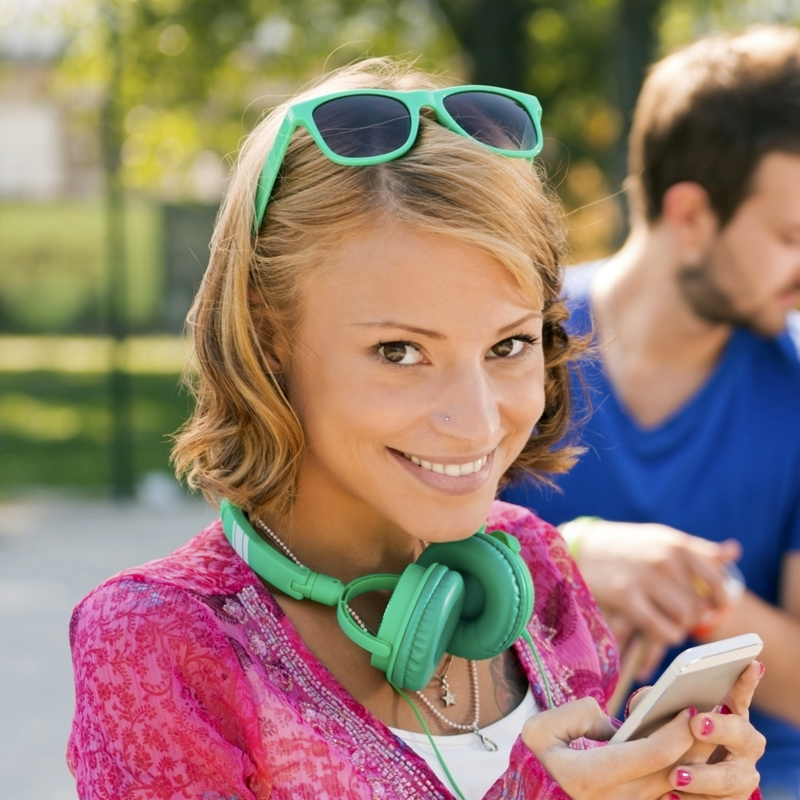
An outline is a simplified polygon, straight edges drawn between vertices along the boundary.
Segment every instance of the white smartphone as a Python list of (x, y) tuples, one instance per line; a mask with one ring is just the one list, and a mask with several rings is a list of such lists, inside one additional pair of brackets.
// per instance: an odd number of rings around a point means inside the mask
[(609, 744), (615, 744), (647, 736), (673, 718), (683, 709), (693, 706), (699, 711), (710, 711), (719, 704), (747, 667), (761, 651), (764, 643), (756, 633), (750, 633), (690, 648), (679, 654), (651, 688), (611, 739)]

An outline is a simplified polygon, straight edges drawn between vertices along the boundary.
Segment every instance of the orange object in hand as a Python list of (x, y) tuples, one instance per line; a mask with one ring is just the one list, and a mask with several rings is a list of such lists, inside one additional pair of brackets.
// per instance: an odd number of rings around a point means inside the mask
[[(724, 566), (727, 574), (724, 585), (727, 597), (727, 603), (723, 608), (711, 609), (706, 612), (692, 631), (691, 635), (696, 638), (703, 638), (709, 635), (740, 602), (746, 586), (743, 574), (739, 568), (732, 562)], [(695, 587), (699, 596), (703, 597), (708, 595), (703, 593), (702, 589), (705, 581), (703, 585)]]

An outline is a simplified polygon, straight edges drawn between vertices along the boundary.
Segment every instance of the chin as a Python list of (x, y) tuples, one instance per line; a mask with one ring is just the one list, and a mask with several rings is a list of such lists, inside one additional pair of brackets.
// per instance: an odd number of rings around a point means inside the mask
[(763, 316), (755, 316), (743, 322), (742, 325), (754, 333), (765, 338), (774, 338), (778, 336), (783, 332), (787, 325), (788, 313), (784, 313), (779, 315)]
[(435, 542), (458, 541), (468, 538), (478, 531), (485, 523), (494, 499), (493, 497), (482, 503), (476, 503), (462, 504), (460, 508), (427, 509), (427, 513), (420, 508), (422, 515), (402, 527), (427, 542)]

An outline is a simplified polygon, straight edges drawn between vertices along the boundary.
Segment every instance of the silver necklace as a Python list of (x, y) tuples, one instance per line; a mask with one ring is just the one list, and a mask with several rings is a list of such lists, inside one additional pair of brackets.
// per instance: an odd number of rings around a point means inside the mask
[(441, 699), (445, 706), (447, 707), (456, 705), (456, 695), (452, 692), (447, 679), (448, 672), (453, 660), (452, 654), (448, 654), (448, 656), (444, 671), (441, 675), (435, 672), (433, 677), (440, 681), (443, 691)]
[[(480, 709), (479, 686), (477, 672), (477, 666), (475, 660), (468, 660), (473, 703), (475, 710), (473, 720), (466, 724), (454, 722), (442, 714), (420, 690), (415, 692), (429, 711), (439, 720), (453, 729), (471, 732), (479, 737), (484, 748), (493, 752), (499, 749), (496, 743), (488, 737), (479, 729)], [(272, 529), (259, 519), (255, 519), (255, 523), (270, 539), (277, 546), (298, 566), (306, 568), (288, 547)], [(456, 703), (456, 696), (451, 692), (446, 676), (453, 658), (451, 654), (442, 675), (434, 674), (434, 677), (440, 681), (444, 692), (441, 698), (446, 707)], [(375, 635), (374, 631), (365, 624), (352, 608), (348, 605), (348, 611), (357, 624), (366, 632)]]
[[(305, 568), (305, 567), (289, 548), (272, 529), (259, 519), (255, 519), (255, 524), (270, 538), (272, 542), (282, 550), (286, 556), (290, 558), (298, 567)], [(376, 632), (366, 625), (357, 613), (348, 605), (347, 610), (356, 623), (366, 632), (374, 636)]]
[(441, 713), (421, 691), (416, 691), (417, 695), (432, 714), (439, 720), (450, 727), (459, 730), (471, 732), (479, 737), (484, 748), (493, 752), (498, 750), (498, 745), (481, 731), (478, 726), (480, 715), (479, 687), (476, 662), (469, 659), (470, 677), (473, 704), (475, 710), (472, 722), (466, 724), (454, 722)]

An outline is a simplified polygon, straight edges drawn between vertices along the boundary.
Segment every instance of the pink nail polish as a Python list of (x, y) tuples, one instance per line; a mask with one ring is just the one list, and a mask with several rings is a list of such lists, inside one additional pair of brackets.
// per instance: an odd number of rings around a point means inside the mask
[(670, 796), (670, 800), (681, 800), (681, 798), (676, 793), (672, 792), (671, 792), (669, 798)]
[(703, 721), (702, 726), (701, 733), (704, 737), (710, 735), (713, 731), (715, 726), (713, 721), (710, 717), (706, 717)]
[(693, 706), (692, 706), (688, 708), (688, 713), (690, 718), (694, 717), (698, 712), (697, 708)]
[(676, 782), (679, 787), (687, 786), (692, 780), (692, 775), (687, 771), (683, 769), (677, 769)]
[(613, 728), (617, 729), (617, 730), (621, 727), (623, 723), (622, 721), (615, 718), (610, 718), (610, 722)]
[(764, 663), (763, 662), (759, 662), (759, 679), (762, 678), (766, 671), (766, 667)]
[(726, 705), (722, 705), (720, 708), (719, 713), (723, 715), (730, 715), (732, 712), (730, 708)]

